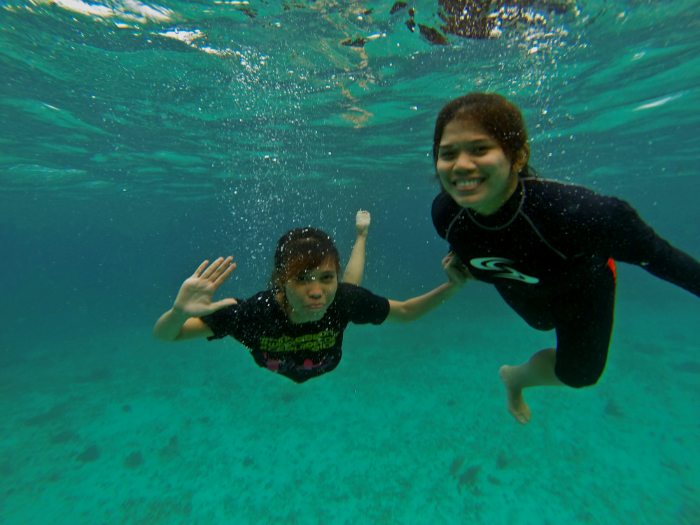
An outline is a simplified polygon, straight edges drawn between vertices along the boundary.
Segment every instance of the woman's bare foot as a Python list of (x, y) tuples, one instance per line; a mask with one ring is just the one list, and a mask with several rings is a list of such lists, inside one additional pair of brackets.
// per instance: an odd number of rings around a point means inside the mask
[(361, 210), (356, 213), (356, 227), (357, 235), (366, 238), (368, 234), (368, 230), (370, 223), (370, 212)]
[(521, 424), (527, 424), (531, 418), (531, 412), (529, 407), (525, 402), (522, 393), (522, 389), (514, 384), (513, 372), (515, 367), (504, 365), (499, 369), (499, 375), (505, 387), (507, 396), (507, 407), (512, 416)]

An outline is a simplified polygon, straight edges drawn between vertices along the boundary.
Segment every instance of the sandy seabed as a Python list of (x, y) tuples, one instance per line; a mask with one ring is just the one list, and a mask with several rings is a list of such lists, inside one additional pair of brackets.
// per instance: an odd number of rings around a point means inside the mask
[(301, 385), (258, 368), (243, 347), (232, 340), (168, 345), (151, 339), (150, 326), (98, 334), (72, 341), (37, 343), (21, 352), (3, 350), (0, 371), (0, 521), (3, 525), (66, 524), (436, 524), (473, 523), (534, 524), (700, 524), (700, 426), (696, 401), (700, 396), (700, 359), (696, 309), (659, 311), (625, 302), (618, 305), (616, 327), (607, 369), (598, 386), (586, 389), (544, 388), (525, 391), (534, 416), (527, 426), (518, 425), (507, 412), (497, 371), (501, 364), (519, 364), (535, 350), (554, 345), (554, 333), (535, 332), (505, 308), (497, 315), (476, 314), (467, 321), (447, 308), (411, 325), (351, 326), (346, 332), (343, 361), (335, 372)]

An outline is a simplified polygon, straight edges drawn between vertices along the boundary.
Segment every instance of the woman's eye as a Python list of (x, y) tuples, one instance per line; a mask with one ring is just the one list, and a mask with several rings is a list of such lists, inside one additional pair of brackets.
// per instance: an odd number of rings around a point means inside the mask
[(453, 159), (456, 156), (454, 151), (440, 151), (439, 154), (439, 158), (447, 160)]
[(325, 283), (329, 283), (333, 281), (334, 280), (334, 276), (332, 275), (322, 276), (322, 281)]

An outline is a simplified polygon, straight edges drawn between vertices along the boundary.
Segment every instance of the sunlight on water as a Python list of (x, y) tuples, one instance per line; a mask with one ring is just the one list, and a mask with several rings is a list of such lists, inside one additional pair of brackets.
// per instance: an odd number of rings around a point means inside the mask
[[(2, 33), (5, 77), (12, 79), (2, 100), (9, 120), (34, 124), (13, 127), (2, 161), (6, 188), (23, 183), (10, 175), (33, 169), (37, 156), (51, 162), (40, 169), (85, 171), (88, 183), (122, 180), (134, 191), (150, 191), (149, 184), (168, 185), (167, 179), (202, 177), (246, 179), (253, 173), (272, 171), (295, 180), (301, 175), (313, 179), (335, 165), (340, 175), (328, 181), (335, 185), (357, 180), (358, 172), (371, 169), (371, 158), (382, 158), (381, 165), (399, 171), (407, 162), (421, 161), (433, 115), (445, 99), (469, 90), (495, 90), (518, 98), (528, 114), (532, 136), (546, 144), (574, 133), (603, 131), (646, 118), (630, 112), (658, 99), (671, 101), (686, 89), (686, 104), (698, 104), (693, 87), (697, 65), (675, 63), (698, 49), (694, 39), (683, 38), (683, 27), (693, 28), (679, 1), (652, 37), (626, 30), (654, 19), (654, 8), (642, 2), (624, 9), (605, 4), (544, 3), (542, 10), (495, 9), (482, 19), (494, 38), (478, 41), (457, 36), (468, 27), (460, 14), (452, 27), (439, 18), (452, 8), (425, 2), (393, 12), (390, 4), (339, 4), (331, 2), (254, 5), (243, 2), (153, 5), (136, 2), (91, 3), (67, 1), (5, 5), (2, 16), (14, 30)], [(446, 45), (434, 45), (418, 26), (447, 30)], [(165, 180), (132, 175), (163, 168), (171, 175)], [(47, 145), (36, 137), (61, 129), (59, 144)], [(83, 191), (53, 178), (55, 185), (73, 193)], [(91, 190), (117, 191), (98, 184)], [(385, 136), (389, 147), (377, 148)], [(658, 89), (673, 84), (671, 93)]]
[[(322, 172), (334, 163), (342, 173), (332, 184), (357, 178), (346, 171), (361, 163), (377, 137), (390, 136), (398, 148), (424, 148), (424, 140), (414, 130), (425, 130), (442, 100), (469, 89), (494, 89), (548, 103), (554, 87), (569, 82), (569, 55), (587, 46), (581, 31), (605, 9), (591, 5), (585, 13), (571, 2), (561, 2), (562, 9), (525, 10), (495, 9), (484, 21), (497, 38), (482, 41), (449, 36), (449, 45), (434, 45), (416, 27), (439, 27), (441, 11), (429, 2), (394, 11), (389, 4), (338, 4), (331, 2), (253, 5), (244, 2), (220, 3), (197, 7), (192, 4), (151, 5), (137, 2), (92, 3), (67, 1), (4, 6), (4, 15), (16, 30), (4, 34), (3, 52), (9, 77), (34, 84), (25, 98), (2, 100), (17, 117), (41, 122), (38, 129), (67, 128), (61, 135), (67, 158), (51, 151), (55, 163), (80, 161), (80, 166), (44, 166), (53, 169), (82, 169), (135, 183), (129, 172), (160, 166), (187, 179), (199, 172), (217, 178), (246, 178), (246, 172), (272, 169), (292, 173)], [(37, 128), (15, 130), (17, 149), (30, 159), (42, 146), (33, 139)], [(442, 25), (443, 30), (459, 33), (467, 27), (462, 14), (455, 26)], [(6, 168), (24, 164), (18, 158), (4, 160)], [(44, 71), (44, 79), (30, 80), (36, 70)], [(402, 155), (392, 165), (398, 169), (405, 160)]]

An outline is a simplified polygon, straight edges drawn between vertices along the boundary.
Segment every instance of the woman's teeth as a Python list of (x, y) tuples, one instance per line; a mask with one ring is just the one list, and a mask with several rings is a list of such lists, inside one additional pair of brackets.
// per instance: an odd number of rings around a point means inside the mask
[(469, 179), (471, 180), (461, 181), (456, 181), (454, 186), (458, 189), (469, 189), (474, 187), (481, 183), (481, 179)]

